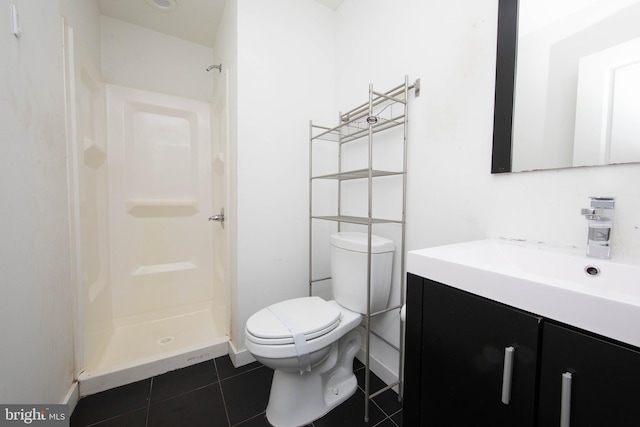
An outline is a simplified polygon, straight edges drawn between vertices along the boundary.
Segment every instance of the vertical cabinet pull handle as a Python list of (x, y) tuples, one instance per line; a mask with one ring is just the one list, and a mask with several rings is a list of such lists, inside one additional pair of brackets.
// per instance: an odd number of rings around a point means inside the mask
[(571, 398), (572, 376), (571, 372), (566, 372), (562, 374), (561, 402), (560, 421), (560, 427), (570, 427), (570, 416)]
[(512, 377), (513, 367), (513, 362), (515, 353), (515, 349), (513, 346), (505, 347), (504, 360), (503, 371), (502, 388), (502, 392), (501, 401), (506, 405), (510, 404), (511, 394)]

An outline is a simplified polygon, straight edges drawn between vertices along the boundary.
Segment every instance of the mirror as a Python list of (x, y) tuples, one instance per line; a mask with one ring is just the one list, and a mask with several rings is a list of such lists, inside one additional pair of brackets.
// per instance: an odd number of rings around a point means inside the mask
[(492, 173), (561, 168), (634, 162), (640, 162), (640, 23), (640, 0), (499, 0), (498, 32)]

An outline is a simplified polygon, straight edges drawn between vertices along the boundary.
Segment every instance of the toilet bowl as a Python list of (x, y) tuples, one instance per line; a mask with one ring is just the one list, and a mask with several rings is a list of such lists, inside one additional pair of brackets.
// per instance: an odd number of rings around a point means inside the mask
[[(353, 360), (362, 345), (362, 336), (359, 326), (367, 309), (368, 237), (365, 233), (338, 233), (331, 236), (331, 255), (332, 287), (335, 299), (327, 301), (315, 296), (292, 299), (273, 304), (257, 312), (248, 319), (245, 329), (245, 342), (247, 349), (258, 361), (275, 370), (266, 413), (268, 421), (275, 427), (294, 427), (303, 426), (321, 417), (354, 394), (357, 388), (357, 382), (353, 370)], [(392, 241), (372, 235), (371, 250), (371, 302), (372, 312), (386, 307), (389, 296), (394, 245)]]
[[(309, 359), (309, 365), (301, 365), (296, 346), (290, 334), (288, 338), (267, 338), (259, 332), (266, 329), (266, 323), (259, 323), (273, 314), (267, 309), (257, 313), (247, 322), (246, 335), (246, 345), (248, 350), (258, 361), (275, 370), (266, 413), (267, 418), (272, 425), (279, 427), (295, 427), (305, 425), (314, 420), (323, 416), (340, 403), (355, 393), (357, 385), (352, 369), (353, 359), (361, 346), (362, 339), (361, 332), (357, 329), (363, 316), (342, 307), (334, 301), (325, 301), (317, 297), (306, 297), (285, 301), (292, 307), (325, 306), (328, 312), (338, 313), (338, 322), (327, 326), (319, 324), (323, 331), (314, 333), (316, 336), (307, 340)], [(313, 317), (305, 316), (305, 320)]]

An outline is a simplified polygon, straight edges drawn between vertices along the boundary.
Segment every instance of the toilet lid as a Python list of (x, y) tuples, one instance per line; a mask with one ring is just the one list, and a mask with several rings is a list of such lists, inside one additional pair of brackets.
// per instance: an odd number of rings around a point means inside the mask
[[(284, 301), (271, 305), (279, 312), (284, 312), (289, 320), (296, 322), (296, 329), (303, 332), (306, 340), (314, 339), (329, 332), (337, 327), (341, 319), (341, 311), (334, 305), (330, 304), (318, 297), (304, 297)], [(250, 340), (259, 344), (290, 344), (294, 343), (292, 332), (287, 327), (269, 308), (265, 308), (252, 315), (246, 323), (247, 337)]]

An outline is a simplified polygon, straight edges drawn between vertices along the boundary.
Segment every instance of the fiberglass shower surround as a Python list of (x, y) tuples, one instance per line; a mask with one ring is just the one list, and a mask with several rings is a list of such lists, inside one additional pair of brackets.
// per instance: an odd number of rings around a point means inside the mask
[(226, 301), (216, 300), (215, 286), (223, 286), (214, 270), (212, 228), (220, 225), (208, 221), (212, 208), (212, 179), (210, 105), (204, 102), (114, 85), (106, 85), (109, 116), (107, 137), (109, 195), (108, 208), (110, 286), (94, 292), (110, 292), (112, 319), (101, 340), (86, 339), (95, 347), (88, 349), (84, 372), (80, 376), (82, 393), (88, 394), (138, 379), (226, 354), (228, 338), (225, 331)]

